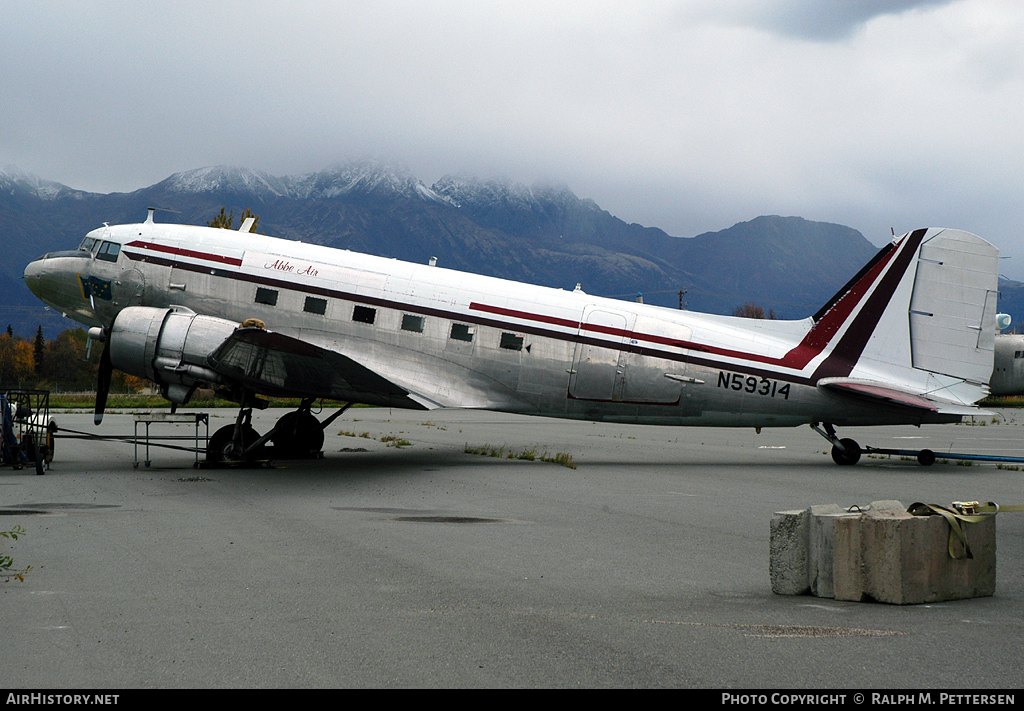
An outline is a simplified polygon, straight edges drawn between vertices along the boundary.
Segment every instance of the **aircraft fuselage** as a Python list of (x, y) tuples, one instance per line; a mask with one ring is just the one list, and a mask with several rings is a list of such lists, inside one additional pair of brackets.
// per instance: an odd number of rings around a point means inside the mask
[[(901, 287), (902, 273), (888, 282), (885, 270), (907, 269), (898, 250), (873, 267), (868, 287), (839, 301), (823, 319), (794, 321), (758, 320), (702, 314), (591, 296), (581, 290), (565, 291), (237, 231), (147, 222), (140, 224), (102, 227), (87, 235), (88, 250), (51, 254), (29, 265), (25, 277), (31, 289), (49, 305), (88, 326), (108, 325), (120, 310), (130, 306), (178, 307), (238, 322), (255, 317), (275, 331), (345, 355), (415, 394), (423, 406), (478, 408), (545, 416), (667, 425), (784, 426), (821, 422), (845, 425), (960, 421), (958, 416), (905, 408), (878, 408), (877, 402), (838, 396), (818, 385), (824, 377), (873, 376), (868, 366), (849, 360), (850, 344), (857, 353), (871, 349), (871, 331), (883, 312), (871, 299), (886, 301)], [(842, 354), (832, 346), (841, 336), (847, 347)]]

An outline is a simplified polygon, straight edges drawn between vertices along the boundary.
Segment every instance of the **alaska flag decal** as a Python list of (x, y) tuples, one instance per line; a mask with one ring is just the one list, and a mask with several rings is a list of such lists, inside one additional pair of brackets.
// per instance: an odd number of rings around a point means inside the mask
[(96, 277), (90, 277), (83, 279), (80, 274), (78, 276), (84, 299), (88, 300), (92, 296), (105, 300), (112, 300), (111, 286), (111, 282), (107, 280), (103, 280)]

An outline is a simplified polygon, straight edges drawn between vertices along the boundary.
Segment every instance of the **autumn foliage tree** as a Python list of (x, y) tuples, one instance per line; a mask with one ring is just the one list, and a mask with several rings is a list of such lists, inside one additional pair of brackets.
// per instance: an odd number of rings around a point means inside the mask
[[(103, 346), (95, 343), (87, 359), (87, 332), (82, 328), (67, 329), (50, 341), (43, 338), (41, 329), (37, 331), (34, 343), (10, 332), (0, 334), (0, 387), (39, 388), (68, 391), (95, 389), (99, 356)], [(115, 382), (123, 388), (122, 380), (115, 373)]]
[(31, 343), (19, 336), (14, 336), (10, 331), (0, 335), (0, 384), (13, 384), (25, 382), (34, 378), (35, 372), (35, 365), (33, 347)]
[(763, 307), (749, 302), (747, 302), (734, 310), (732, 315), (740, 317), (758, 319), (770, 319), (774, 320), (776, 318), (773, 309), (769, 308), (767, 316)]

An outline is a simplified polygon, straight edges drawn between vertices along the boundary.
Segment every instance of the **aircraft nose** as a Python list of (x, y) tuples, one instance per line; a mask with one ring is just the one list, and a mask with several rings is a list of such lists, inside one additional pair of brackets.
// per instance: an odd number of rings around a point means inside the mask
[(35, 259), (26, 266), (23, 276), (26, 285), (37, 297), (42, 298), (41, 289), (42, 291), (42, 276), (44, 269), (45, 256)]
[(23, 278), (26, 285), (33, 294), (47, 305), (63, 312), (74, 309), (82, 299), (77, 274), (74, 268), (77, 265), (69, 265), (63, 253), (51, 253), (38, 258), (29, 263), (24, 270)]

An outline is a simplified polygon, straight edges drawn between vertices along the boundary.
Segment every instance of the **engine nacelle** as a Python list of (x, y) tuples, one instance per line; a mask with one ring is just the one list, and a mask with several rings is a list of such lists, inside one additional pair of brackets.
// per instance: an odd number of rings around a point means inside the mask
[(187, 402), (192, 392), (200, 382), (221, 383), (221, 376), (207, 366), (207, 356), (223, 343), (237, 327), (237, 323), (219, 318), (201, 315), (183, 307), (160, 308), (150, 307), (127, 307), (120, 311), (113, 323), (107, 344), (112, 365), (123, 372), (151, 380), (161, 385), (165, 398), (180, 404)]

